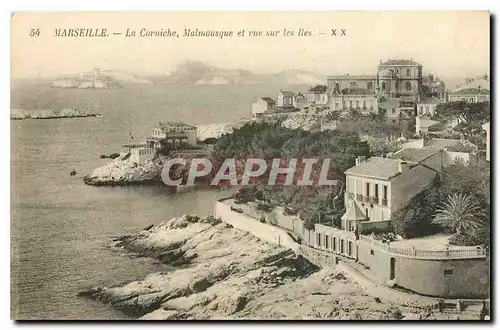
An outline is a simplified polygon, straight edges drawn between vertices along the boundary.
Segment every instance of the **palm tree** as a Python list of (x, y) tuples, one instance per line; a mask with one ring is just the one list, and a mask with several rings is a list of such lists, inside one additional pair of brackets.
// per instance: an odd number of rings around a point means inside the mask
[(433, 220), (433, 223), (445, 226), (449, 228), (455, 232), (457, 236), (469, 232), (469, 233), (476, 230), (483, 225), (483, 221), (485, 217), (484, 212), (475, 201), (471, 199), (469, 195), (459, 194), (448, 195), (447, 201), (442, 203), (442, 208), (438, 210)]

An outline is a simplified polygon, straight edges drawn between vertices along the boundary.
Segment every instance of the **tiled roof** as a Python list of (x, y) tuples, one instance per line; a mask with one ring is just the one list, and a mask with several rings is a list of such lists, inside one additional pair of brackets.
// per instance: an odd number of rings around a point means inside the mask
[(345, 95), (375, 95), (374, 93), (366, 89), (360, 88), (350, 88), (342, 90), (342, 94)]
[(273, 104), (276, 103), (275, 100), (269, 97), (264, 97), (261, 99), (265, 101), (265, 102)]
[(424, 160), (437, 153), (439, 151), (435, 149), (417, 148), (407, 148), (399, 151), (389, 156), (388, 157), (392, 159), (399, 159), (405, 161), (420, 162)]
[(329, 75), (331, 76), (327, 76), (327, 80), (376, 80), (376, 75)]
[(400, 96), (399, 99), (400, 101), (405, 102), (415, 102), (415, 97), (413, 96)]
[(282, 89), (281, 93), (283, 96), (288, 97), (293, 97), (294, 95), (295, 94), (291, 91), (283, 91)]
[(348, 205), (346, 211), (342, 217), (340, 218), (343, 220), (366, 220), (366, 216), (363, 212), (355, 202), (351, 200)]
[(438, 104), (443, 103), (442, 101), (434, 97), (429, 97), (431, 98), (424, 98), (419, 101), (418, 104)]
[(181, 122), (160, 122), (162, 121), (158, 122), (158, 127), (163, 128), (196, 128), (196, 126), (189, 125)]
[(490, 95), (490, 91), (485, 89), (473, 88), (465, 88), (451, 93), (450, 95)]
[(323, 85), (318, 85), (309, 89), (310, 92), (314, 92), (325, 93), (327, 89), (327, 86)]
[(372, 157), (367, 160), (360, 163), (360, 165), (352, 167), (345, 172), (345, 174), (363, 176), (384, 179), (389, 179), (399, 174), (399, 160), (379, 157)]
[(394, 59), (396, 60), (389, 59), (389, 60), (380, 64), (382, 66), (420, 66), (422, 65), (412, 60), (402, 59)]

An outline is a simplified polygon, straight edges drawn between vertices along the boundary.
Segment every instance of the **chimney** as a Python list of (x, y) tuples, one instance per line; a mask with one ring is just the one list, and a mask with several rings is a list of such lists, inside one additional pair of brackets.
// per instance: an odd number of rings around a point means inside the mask
[(408, 170), (408, 165), (406, 161), (400, 161), (398, 165), (399, 165), (398, 169), (399, 173), (402, 173)]
[(356, 159), (356, 166), (358, 166), (363, 162), (367, 159), (366, 158), (365, 156), (358, 156)]
[(428, 145), (430, 138), (426, 135), (428, 134), (424, 134), (423, 139), (423, 147), (429, 146)]

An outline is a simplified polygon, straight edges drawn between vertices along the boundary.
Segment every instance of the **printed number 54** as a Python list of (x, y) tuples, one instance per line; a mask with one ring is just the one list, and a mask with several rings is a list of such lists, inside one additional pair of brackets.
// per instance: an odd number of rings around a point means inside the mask
[(30, 37), (40, 36), (40, 30), (38, 29), (31, 29), (30, 34), (29, 33)]

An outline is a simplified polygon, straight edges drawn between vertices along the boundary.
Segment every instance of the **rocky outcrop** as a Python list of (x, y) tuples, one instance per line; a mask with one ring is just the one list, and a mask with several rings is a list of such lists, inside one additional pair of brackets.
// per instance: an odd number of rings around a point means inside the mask
[(335, 268), (319, 270), (305, 259), (298, 257), (290, 250), (264, 242), (246, 232), (238, 230), (212, 217), (201, 217), (187, 215), (166, 221), (158, 225), (150, 226), (134, 234), (120, 237), (109, 243), (111, 247), (158, 259), (163, 263), (178, 266), (173, 271), (150, 274), (143, 279), (114, 287), (99, 286), (80, 292), (79, 296), (99, 300), (127, 313), (145, 320), (264, 319), (399, 319), (410, 313), (417, 315), (433, 312), (394, 306), (369, 296), (364, 291)]
[(146, 161), (145, 163), (139, 164), (129, 160), (127, 157), (128, 154), (123, 154), (107, 164), (96, 169), (82, 179), (86, 184), (99, 186), (106, 185), (125, 185), (149, 183), (161, 183), (161, 172), (163, 164), (163, 158), (159, 158)]
[(216, 124), (218, 123), (203, 125), (197, 125), (197, 137), (198, 141), (205, 141), (206, 139), (213, 138), (217, 139), (224, 134), (231, 133), (234, 129), (242, 126), (252, 120), (247, 119), (243, 119), (233, 122), (222, 123)]
[(47, 109), (34, 110), (12, 109), (11, 112), (11, 119), (21, 120), (22, 119), (47, 119), (70, 118), (93, 117), (98, 117), (101, 116), (97, 113), (93, 113), (85, 111), (74, 109), (65, 109), (58, 111)]

